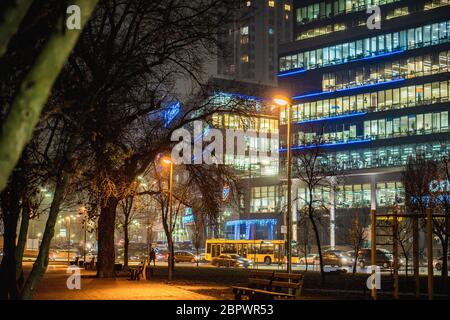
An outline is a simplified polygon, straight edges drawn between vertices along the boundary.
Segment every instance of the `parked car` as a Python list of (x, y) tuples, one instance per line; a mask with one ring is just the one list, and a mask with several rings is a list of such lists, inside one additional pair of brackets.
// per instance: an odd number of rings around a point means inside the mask
[[(433, 260), (433, 266), (436, 270), (441, 271), (443, 266), (443, 256), (441, 256), (438, 258)], [(447, 263), (449, 267), (450, 265), (450, 254), (448, 255), (447, 256)]]
[(305, 257), (301, 257), (299, 260), (299, 264), (305, 265), (306, 264), (310, 265), (315, 264), (317, 263), (318, 255), (317, 253), (312, 253), (314, 254), (307, 254), (307, 256)]
[(201, 262), (206, 262), (206, 254), (204, 253), (200, 253), (197, 257), (198, 261)]
[(196, 256), (190, 252), (186, 251), (175, 251), (174, 254), (174, 259), (176, 263), (183, 262), (196, 262), (197, 260)]
[(248, 259), (242, 257), (236, 254), (223, 254), (218, 257), (213, 258), (211, 262), (212, 265), (218, 267), (222, 266), (229, 267), (243, 267), (247, 268), (252, 265), (252, 261)]
[[(355, 259), (345, 254), (345, 252), (337, 250), (330, 250), (328, 251), (324, 251), (322, 255), (322, 258), (324, 266), (328, 265), (334, 267), (332, 266), (337, 267), (348, 266), (352, 265)], [(316, 263), (319, 264), (321, 259), (317, 255), (316, 259)]]
[[(376, 252), (376, 265), (385, 268), (391, 268), (393, 265), (393, 260), (392, 255), (388, 253), (385, 251), (377, 249)], [(364, 268), (371, 265), (371, 249), (361, 249), (358, 254), (358, 265), (362, 268)]]

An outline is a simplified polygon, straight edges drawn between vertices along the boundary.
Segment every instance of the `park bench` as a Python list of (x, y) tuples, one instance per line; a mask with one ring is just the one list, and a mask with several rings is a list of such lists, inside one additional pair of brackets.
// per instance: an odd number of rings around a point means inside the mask
[(232, 287), (236, 300), (242, 300), (246, 299), (251, 300), (273, 300), (298, 299), (301, 295), (301, 291), (303, 284), (303, 275), (299, 274), (273, 272), (267, 271), (251, 271), (248, 280), (248, 287)]
[(147, 264), (148, 266), (147, 260), (143, 260), (140, 265), (131, 267), (129, 268), (130, 272), (130, 280), (140, 280), (141, 278), (144, 280), (148, 279), (147, 278), (147, 272), (146, 274)]

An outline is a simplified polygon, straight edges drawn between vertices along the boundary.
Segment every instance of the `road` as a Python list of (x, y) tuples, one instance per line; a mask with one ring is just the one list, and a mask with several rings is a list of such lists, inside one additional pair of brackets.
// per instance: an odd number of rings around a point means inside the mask
[[(276, 270), (285, 271), (286, 269), (286, 264), (280, 265), (275, 264), (269, 265), (264, 264), (260, 263), (248, 268), (250, 269), (261, 270)], [(306, 265), (293, 264), (292, 269), (294, 271), (314, 271), (319, 272), (319, 265), (308, 265), (308, 269), (306, 269)], [(335, 267), (325, 266), (324, 268), (325, 272), (335, 272), (339, 270), (348, 273), (352, 273), (352, 267)], [(360, 274), (367, 274), (371, 272), (369, 268), (360, 268), (358, 265), (356, 272)], [(197, 263), (177, 263), (177, 267), (195, 267)], [(219, 268), (214, 266), (209, 263), (199, 263), (199, 267), (206, 268)], [(422, 266), (419, 270), (421, 275), (427, 275), (427, 268)], [(388, 269), (382, 269), (381, 272), (383, 274), (390, 274), (392, 270)], [(167, 262), (157, 262), (156, 265), (159, 266), (167, 266)], [(441, 272), (435, 269), (433, 274), (436, 276), (441, 275)], [(401, 268), (398, 274), (406, 274), (405, 268)], [(410, 266), (408, 273), (411, 274), (414, 272)], [(130, 264), (137, 264), (140, 262), (130, 262)]]

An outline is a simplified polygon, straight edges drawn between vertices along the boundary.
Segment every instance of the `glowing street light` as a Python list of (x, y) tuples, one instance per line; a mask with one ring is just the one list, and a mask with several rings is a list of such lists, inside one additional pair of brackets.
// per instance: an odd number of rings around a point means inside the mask
[(282, 96), (275, 96), (273, 99), (274, 103), (280, 107), (286, 108), (287, 120), (287, 182), (288, 186), (287, 195), (287, 211), (285, 217), (286, 232), (287, 244), (287, 272), (290, 273), (292, 272), (292, 239), (291, 216), (292, 208), (291, 191), (292, 187), (291, 168), (291, 109), (292, 103), (290, 99), (286, 97)]
[(68, 234), (67, 239), (67, 262), (69, 266), (70, 264), (70, 254), (71, 240), (70, 229), (71, 217), (69, 216), (67, 216), (65, 217), (67, 229)]
[(170, 166), (169, 181), (169, 225), (172, 226), (172, 200), (173, 180), (173, 166), (174, 166), (173, 162), (170, 158), (166, 157), (161, 158), (161, 162), (163, 165)]

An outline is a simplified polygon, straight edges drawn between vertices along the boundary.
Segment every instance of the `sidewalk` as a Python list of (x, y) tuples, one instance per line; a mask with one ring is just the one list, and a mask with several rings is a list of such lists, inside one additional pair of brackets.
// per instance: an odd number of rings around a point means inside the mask
[(108, 279), (98, 279), (90, 277), (91, 273), (82, 272), (81, 286), (81, 290), (69, 290), (65, 284), (69, 275), (65, 273), (66, 269), (62, 266), (54, 267), (50, 266), (36, 293), (33, 300), (216, 300), (220, 298), (211, 295), (199, 294), (195, 291), (206, 292), (210, 290), (218, 290), (221, 288), (213, 288), (209, 286), (175, 284), (168, 284), (161, 280), (142, 281), (130, 281), (126, 278)]

